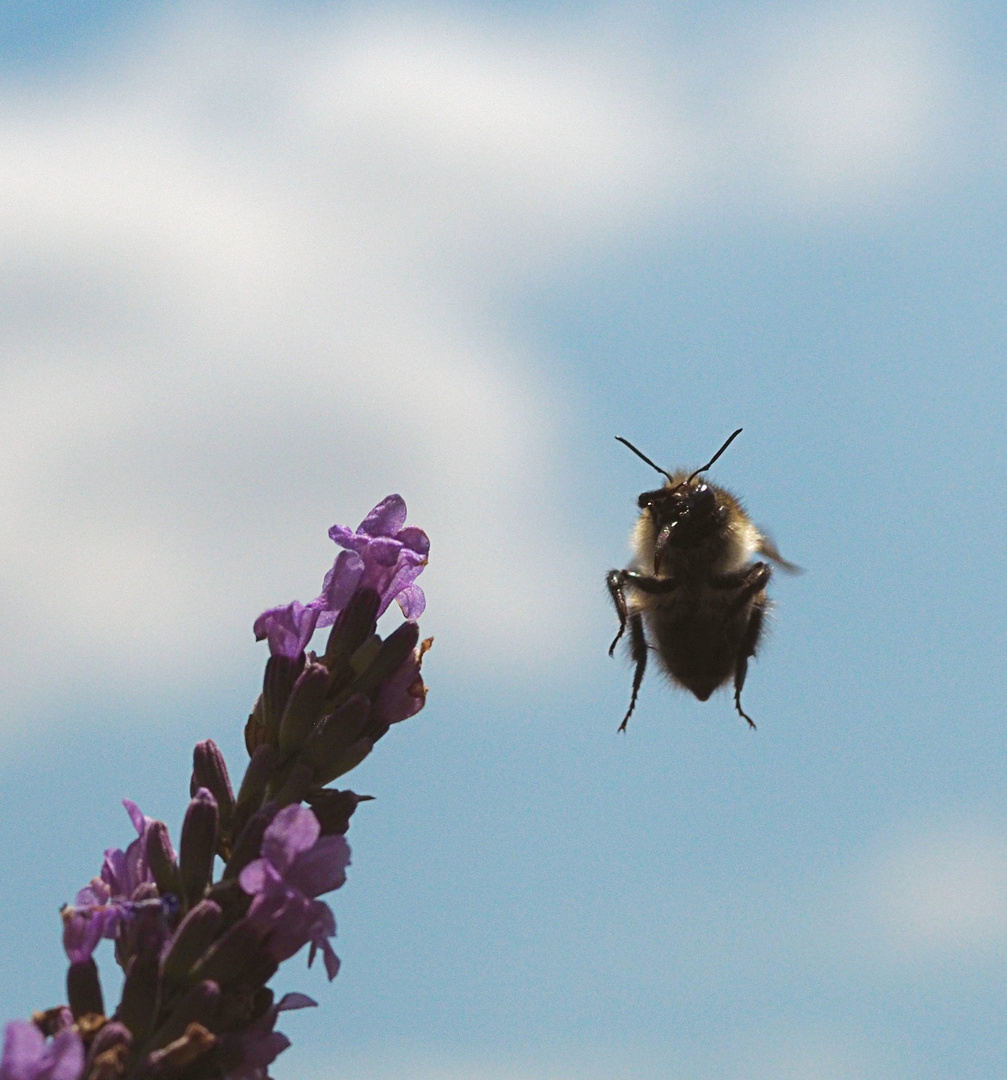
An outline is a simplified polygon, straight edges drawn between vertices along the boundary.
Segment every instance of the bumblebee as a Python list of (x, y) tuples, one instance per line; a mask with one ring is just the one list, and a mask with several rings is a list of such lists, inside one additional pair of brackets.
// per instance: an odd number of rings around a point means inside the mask
[(701, 479), (743, 430), (737, 429), (707, 464), (691, 473), (665, 471), (624, 438), (616, 438), (666, 479), (665, 486), (639, 495), (640, 513), (632, 539), (634, 558), (629, 568), (608, 572), (607, 585), (619, 619), (619, 630), (609, 650), (610, 657), (629, 626), (629, 653), (635, 665), (630, 705), (619, 729), (624, 732), (635, 707), (651, 648), (671, 680), (704, 701), (733, 677), (735, 709), (754, 730), (755, 724), (742, 708), (741, 696), (750, 660), (756, 653), (770, 601), (766, 593), (772, 570), (766, 561), (751, 561), (759, 553), (791, 573), (800, 569), (783, 559), (771, 539), (757, 529), (732, 494)]

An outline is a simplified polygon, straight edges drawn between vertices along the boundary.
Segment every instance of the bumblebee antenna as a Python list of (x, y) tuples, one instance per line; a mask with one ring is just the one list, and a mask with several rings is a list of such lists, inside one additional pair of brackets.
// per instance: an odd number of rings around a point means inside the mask
[(690, 484), (695, 477), (701, 473), (707, 471), (722, 455), (733, 441), (744, 429), (739, 428), (730, 436), (708, 463), (689, 476), (685, 483)]
[[(631, 443), (626, 439), (620, 436), (615, 436), (616, 440), (622, 443), (626, 446), (635, 454), (658, 472), (667, 478), (669, 482), (673, 481), (670, 473), (656, 465), (653, 461), (639, 450)], [(725, 446), (720, 452), (723, 452), (727, 444)]]

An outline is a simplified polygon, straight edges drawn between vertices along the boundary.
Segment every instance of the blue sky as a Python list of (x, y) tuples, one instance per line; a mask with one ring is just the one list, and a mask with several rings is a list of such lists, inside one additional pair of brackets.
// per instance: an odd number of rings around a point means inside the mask
[[(294, 962), (281, 984), (316, 996), (321, 1009), (292, 1016), (276, 1077), (394, 1080), (1001, 1078), (1006, 1067), (1007, 816), (1004, 812), (1004, 391), (1007, 119), (1003, 12), (993, 5), (188, 5), (6, 5), (0, 21), (0, 380), (0, 606), (12, 631), (3, 652), (0, 1014), (15, 1018), (63, 997), (57, 908), (98, 870), (103, 849), (129, 842), (123, 795), (178, 830), (194, 741), (212, 735), (241, 772), (241, 732), (264, 662), (250, 623), (265, 606), (314, 595), (331, 556), (327, 526), (358, 521), (387, 492), (400, 490), (433, 543), (423, 630), (434, 634), (427, 710), (383, 741), (352, 782), (374, 797), (353, 821), (351, 878), (333, 900), (344, 967), (333, 985)], [(736, 426), (746, 430), (713, 470), (806, 574), (774, 578), (772, 631), (745, 687), (751, 734), (722, 693), (703, 705), (649, 677), (627, 735), (616, 737), (632, 673), (605, 653), (615, 627), (603, 575), (626, 560), (636, 497), (655, 477), (611, 437), (623, 434), (667, 467), (702, 464)]]

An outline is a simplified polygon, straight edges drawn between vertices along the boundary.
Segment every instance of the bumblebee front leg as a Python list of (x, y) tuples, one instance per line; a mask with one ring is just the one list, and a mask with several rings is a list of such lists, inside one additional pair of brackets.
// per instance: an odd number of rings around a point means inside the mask
[(661, 594), (671, 592), (678, 586), (674, 579), (653, 577), (630, 570), (611, 570), (607, 576), (606, 582), (620, 621), (619, 630), (609, 649), (609, 656), (613, 655), (616, 646), (624, 633), (629, 618), (628, 607), (625, 595), (625, 586), (628, 584), (644, 592), (651, 594)]
[(631, 586), (645, 593), (656, 595), (670, 593), (676, 589), (678, 583), (670, 578), (657, 578), (631, 570), (613, 570), (607, 576), (607, 585), (620, 621), (619, 630), (609, 649), (612, 655), (628, 624), (630, 631), (630, 654), (635, 666), (631, 698), (629, 708), (618, 730), (624, 732), (635, 706), (646, 670), (648, 647), (642, 616), (638, 611), (630, 613), (625, 594), (626, 586)]
[(611, 570), (606, 578), (606, 583), (619, 618), (619, 631), (609, 647), (609, 657), (613, 655), (615, 649), (625, 630), (628, 618), (628, 611), (624, 588), (624, 575), (627, 571)]

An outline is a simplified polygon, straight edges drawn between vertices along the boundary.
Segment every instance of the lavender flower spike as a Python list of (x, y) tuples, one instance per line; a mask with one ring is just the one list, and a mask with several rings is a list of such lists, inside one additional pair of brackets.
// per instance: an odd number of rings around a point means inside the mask
[(322, 836), (318, 819), (310, 809), (294, 804), (280, 811), (264, 833), (260, 858), (248, 864), (242, 871), (239, 879), (242, 889), (254, 897), (246, 919), (265, 937), (267, 949), (278, 963), (292, 956), (306, 943), (311, 942), (309, 966), (317, 949), (321, 949), (329, 979), (335, 978), (340, 963), (327, 940), (335, 934), (335, 924), (331, 911), (325, 903), (314, 898), (344, 884), (350, 859), (349, 847), (341, 834)]

